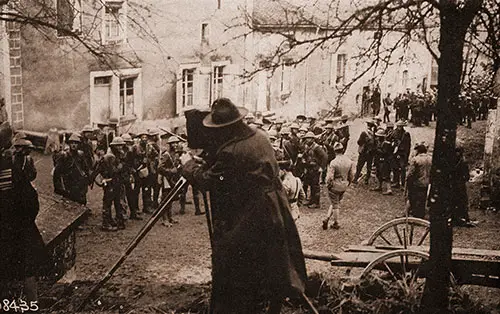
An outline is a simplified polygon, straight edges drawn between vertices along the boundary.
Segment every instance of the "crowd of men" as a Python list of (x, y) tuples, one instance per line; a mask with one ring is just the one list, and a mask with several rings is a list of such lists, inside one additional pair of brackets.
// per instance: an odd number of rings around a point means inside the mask
[[(108, 231), (114, 231), (125, 228), (126, 220), (143, 220), (142, 213), (151, 214), (181, 176), (183, 156), (192, 156), (196, 153), (187, 148), (186, 135), (163, 132), (156, 128), (140, 131), (133, 135), (125, 133), (118, 136), (116, 125), (111, 124), (113, 137), (87, 125), (78, 133), (71, 134), (53, 154), (54, 167), (53, 180), (55, 192), (79, 203), (86, 204), (88, 190), (97, 185), (103, 188), (102, 229)], [(266, 133), (273, 147), (281, 169), (281, 178), (286, 189), (295, 219), (299, 218), (301, 205), (320, 209), (320, 192), (322, 183), (332, 187), (332, 177), (327, 181), (329, 166), (336, 157), (344, 155), (350, 141), (350, 128), (347, 115), (320, 119), (299, 115), (292, 121), (287, 121), (270, 112), (247, 114), (244, 119), (245, 123)], [(431, 158), (425, 144), (418, 143), (413, 147), (418, 156), (417, 163), (410, 159), (412, 152), (412, 142), (410, 134), (405, 128), (410, 120), (417, 127), (420, 120), (426, 125), (434, 114), (431, 109), (429, 119), (419, 117), (419, 110), (415, 107), (409, 112), (403, 108), (412, 108), (403, 104), (415, 99), (420, 102), (419, 95), (401, 95), (392, 101), (389, 94), (383, 101), (384, 105), (396, 107), (396, 116), (399, 120), (395, 123), (377, 116), (366, 121), (366, 129), (362, 131), (357, 141), (358, 157), (350, 172), (346, 167), (341, 179), (350, 184), (357, 184), (361, 180), (368, 186), (372, 176), (376, 177), (377, 185), (370, 190), (379, 191), (384, 195), (393, 195), (393, 188), (405, 188), (413, 216), (424, 218), (426, 200), (422, 190), (429, 184)], [(193, 187), (193, 199), (196, 215), (201, 215), (200, 194), (208, 207), (206, 195)], [(338, 202), (329, 197), (331, 206), (328, 217), (335, 214), (331, 227), (338, 229)], [(179, 222), (173, 217), (170, 205), (162, 222), (166, 227)], [(187, 188), (179, 196), (180, 214), (185, 214)]]

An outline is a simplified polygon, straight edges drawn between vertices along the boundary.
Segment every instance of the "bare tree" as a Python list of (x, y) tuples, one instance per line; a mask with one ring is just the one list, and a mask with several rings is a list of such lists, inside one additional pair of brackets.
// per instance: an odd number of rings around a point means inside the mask
[[(413, 40), (424, 44), (439, 66), (438, 78), (437, 121), (431, 178), (430, 210), (431, 228), (430, 270), (426, 283), (422, 305), (426, 312), (442, 312), (448, 308), (448, 291), (451, 265), (452, 227), (450, 222), (452, 198), (451, 183), (453, 179), (451, 175), (455, 158), (455, 146), (458, 117), (458, 99), (462, 74), (464, 45), (474, 46), (477, 51), (492, 60), (491, 75), (498, 71), (499, 64), (500, 8), (498, 0), (480, 0), (406, 0), (352, 1), (333, 0), (329, 1), (316, 1), (303, 5), (277, 0), (282, 9), (282, 15), (267, 16), (263, 19), (250, 13), (245, 15), (245, 23), (253, 31), (282, 37), (282, 42), (266, 59), (265, 67), (259, 67), (245, 74), (249, 77), (262, 70), (279, 68), (290, 52), (300, 56), (292, 61), (297, 65), (310, 57), (316, 50), (327, 48), (336, 50), (357, 31), (373, 34), (358, 54), (353, 56), (353, 62), (364, 64), (364, 68), (338, 92), (337, 103), (356, 80), (372, 73), (372, 69), (379, 68), (381, 74), (390, 65), (398, 61), (395, 53), (397, 49), (406, 49)], [(386, 40), (391, 35), (392, 41)]]
[[(102, 18), (102, 11), (108, 9), (107, 4), (100, 0), (14, 0), (0, 0), (0, 21), (10, 22), (17, 27), (31, 27), (37, 30), (44, 40), (55, 42), (61, 42), (61, 37), (65, 38), (65, 44), (75, 51), (88, 52), (97, 59), (99, 64), (110, 69), (116, 69), (119, 62), (125, 62), (135, 67), (140, 60), (131, 47), (125, 52), (116, 45), (105, 43), (102, 38), (101, 27), (104, 22)], [(127, 16), (109, 15), (117, 20), (117, 24), (121, 27), (126, 23), (129, 30), (148, 42), (158, 49), (163, 49), (155, 35), (146, 18), (155, 12), (151, 5), (133, 1), (127, 1), (128, 7), (128, 12)]]

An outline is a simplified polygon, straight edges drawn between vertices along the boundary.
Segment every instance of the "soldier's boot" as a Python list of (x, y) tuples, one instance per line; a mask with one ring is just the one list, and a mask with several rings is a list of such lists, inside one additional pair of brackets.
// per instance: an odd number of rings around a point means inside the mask
[(200, 205), (200, 201), (198, 195), (193, 195), (193, 201), (195, 208), (195, 215), (201, 215), (205, 213), (201, 212)]

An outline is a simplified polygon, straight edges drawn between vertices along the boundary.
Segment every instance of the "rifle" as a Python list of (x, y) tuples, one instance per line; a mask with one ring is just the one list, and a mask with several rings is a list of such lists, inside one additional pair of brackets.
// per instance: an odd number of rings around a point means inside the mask
[(135, 238), (130, 243), (123, 254), (120, 257), (113, 265), (103, 278), (99, 281), (83, 299), (83, 301), (76, 307), (76, 311), (81, 311), (87, 303), (96, 293), (113, 275), (142, 240), (162, 216), (169, 206), (175, 199), (178, 193), (182, 191), (187, 184), (187, 180), (185, 178), (181, 177), (177, 182), (174, 187), (163, 200), (152, 216), (139, 232)]
[(187, 142), (187, 140), (176, 134), (164, 128), (160, 127), (157, 127), (161, 130), (177, 138), (181, 141), (183, 142)]

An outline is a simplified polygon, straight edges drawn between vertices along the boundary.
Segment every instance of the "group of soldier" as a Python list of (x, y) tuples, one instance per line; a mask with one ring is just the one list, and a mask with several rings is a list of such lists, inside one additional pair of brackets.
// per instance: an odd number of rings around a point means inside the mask
[[(104, 134), (100, 131), (95, 130), (89, 126), (85, 126), (80, 132), (71, 134), (59, 150), (54, 151), (53, 156), (54, 167), (53, 174), (54, 192), (81, 204), (86, 204), (88, 188), (92, 189), (94, 184), (102, 187), (103, 191), (102, 229), (106, 231), (114, 231), (125, 228), (126, 219), (143, 220), (142, 213), (151, 214), (159, 205), (161, 201), (170, 191), (180, 177), (181, 164), (180, 160), (182, 155), (187, 153), (184, 143), (186, 139), (179, 135), (160, 134), (160, 130), (156, 128), (137, 132), (134, 136), (126, 133), (114, 137), (112, 133)], [(162, 222), (166, 227), (178, 222), (172, 216), (172, 210), (170, 205)], [(180, 214), (185, 214), (186, 196), (187, 189), (178, 198), (180, 205)], [(193, 190), (196, 216), (202, 214), (197, 191)], [(139, 201), (142, 192), (142, 210), (140, 210)], [(166, 139), (166, 145), (162, 144), (162, 138)]]

